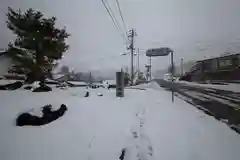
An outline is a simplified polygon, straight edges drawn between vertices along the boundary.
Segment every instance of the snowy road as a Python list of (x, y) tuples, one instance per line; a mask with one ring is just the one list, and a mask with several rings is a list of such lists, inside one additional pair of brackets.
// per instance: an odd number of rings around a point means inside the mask
[[(61, 90), (55, 89), (49, 93), (33, 93), (28, 91), (20, 90), (12, 92), (8, 91), (1, 91), (0, 94), (1, 105), (0, 110), (0, 159), (9, 160), (80, 160), (117, 160), (125, 149), (124, 160), (193, 160), (238, 160), (240, 156), (240, 136), (231, 130), (224, 124), (207, 115), (193, 107), (184, 101), (179, 99), (173, 104), (171, 102), (171, 94), (160, 88), (155, 84), (141, 86), (146, 90), (129, 89), (125, 90), (125, 98), (115, 98), (115, 90), (102, 89), (90, 90), (90, 97), (86, 98), (83, 97), (85, 91), (81, 88), (74, 88), (67, 90)], [(68, 106), (68, 110), (65, 115), (58, 120), (45, 126), (39, 127), (26, 127), (20, 128), (14, 126), (14, 120), (18, 113), (40, 107), (46, 104), (51, 104), (54, 106), (59, 106), (63, 103)], [(102, 97), (96, 96), (99, 92), (103, 93)]]
[[(174, 89), (175, 93), (175, 95), (200, 109), (205, 111), (206, 113), (215, 117), (215, 118), (224, 122), (237, 132), (240, 133), (240, 92), (235, 92), (228, 90), (221, 90), (228, 87), (227, 86), (217, 88), (216, 86), (212, 87), (209, 85), (201, 85), (203, 84), (197, 85), (198, 84), (191, 85), (191, 83), (177, 83), (172, 85), (170, 82), (168, 82), (161, 80), (157, 80), (158, 83), (165, 88)], [(239, 88), (240, 84), (238, 87)]]

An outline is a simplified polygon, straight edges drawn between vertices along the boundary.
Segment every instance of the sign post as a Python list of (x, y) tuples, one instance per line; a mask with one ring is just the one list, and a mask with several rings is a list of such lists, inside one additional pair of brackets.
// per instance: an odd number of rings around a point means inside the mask
[(169, 56), (167, 55), (171, 54), (171, 73), (172, 71), (171, 75), (172, 74), (171, 76), (172, 90), (172, 102), (174, 102), (174, 81), (173, 76), (174, 72), (173, 74), (174, 70), (173, 72), (174, 68), (173, 57), (173, 52), (170, 48), (166, 47), (162, 47), (164, 48), (159, 48), (149, 49), (147, 50), (146, 55), (148, 58), (149, 56), (151, 61), (151, 57), (164, 56)]
[(124, 97), (124, 74), (121, 70), (121, 72), (116, 72), (116, 97)]
[(174, 79), (173, 78), (174, 74), (174, 70), (173, 57), (173, 51), (169, 52), (171, 53), (171, 75), (172, 89), (172, 102), (174, 102), (174, 89), (172, 88), (176, 88), (174, 86)]

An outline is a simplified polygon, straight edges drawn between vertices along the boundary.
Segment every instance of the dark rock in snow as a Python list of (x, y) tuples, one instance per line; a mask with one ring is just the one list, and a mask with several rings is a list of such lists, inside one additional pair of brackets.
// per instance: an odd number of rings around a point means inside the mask
[(24, 113), (20, 115), (16, 120), (16, 125), (19, 126), (23, 126), (28, 125), (37, 126), (41, 125), (41, 118), (40, 118), (36, 116), (34, 116), (28, 113)]
[(53, 106), (49, 105), (44, 106), (42, 111), (43, 115), (42, 117), (37, 117), (39, 116), (32, 115), (28, 113), (24, 113), (20, 114), (16, 120), (16, 125), (19, 126), (23, 126), (27, 125), (36, 126), (44, 125), (50, 123), (55, 120), (59, 118), (60, 117), (62, 117), (67, 110), (67, 109), (66, 105), (62, 104), (60, 108), (58, 110), (54, 111), (52, 111), (52, 107)]
[(64, 83), (61, 83), (56, 86), (57, 88), (68, 87), (68, 84), (66, 82), (62, 82)]
[(42, 107), (42, 110), (43, 116), (51, 113), (52, 109), (52, 105), (44, 105), (46, 106)]
[(96, 94), (99, 96), (103, 96), (103, 94), (101, 93)]
[(120, 160), (124, 160), (126, 149), (124, 149), (126, 148), (122, 149), (121, 154), (119, 158)]
[(111, 84), (110, 86), (109, 84), (107, 88), (109, 89), (112, 88), (116, 88), (116, 85), (112, 84), (114, 85)]
[(90, 93), (89, 95), (89, 91), (88, 93), (87, 91), (84, 97), (89, 97)]
[(0, 90), (6, 90), (5, 86), (4, 85), (0, 85)]
[(24, 88), (24, 89), (29, 90), (33, 89), (32, 88), (31, 86), (27, 86), (25, 87)]
[(43, 117), (41, 118), (42, 122), (42, 124), (47, 124), (55, 120), (64, 115), (64, 114), (67, 110), (66, 104), (65, 106), (63, 103), (59, 109), (55, 111), (51, 111), (52, 106), (50, 105), (44, 107), (43, 110)]
[(98, 87), (95, 85), (90, 86), (93, 88), (91, 89), (96, 89)]
[(34, 92), (47, 92), (52, 91), (52, 88), (44, 84), (41, 84), (40, 87), (37, 88), (32, 91)]
[(2, 85), (0, 86), (0, 90), (15, 90), (21, 88), (23, 86), (23, 82), (18, 81), (16, 82), (4, 85)]

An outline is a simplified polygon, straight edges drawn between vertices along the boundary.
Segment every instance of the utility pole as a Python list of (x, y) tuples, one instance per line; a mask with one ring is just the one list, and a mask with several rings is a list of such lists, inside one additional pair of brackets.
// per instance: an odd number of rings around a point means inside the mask
[(150, 82), (152, 79), (152, 64), (151, 55), (149, 58), (150, 63), (149, 61), (150, 65), (149, 64), (150, 69), (149, 71), (151, 72), (149, 72), (150, 74)]
[(183, 58), (181, 58), (181, 76), (183, 76)]
[(89, 82), (91, 85), (92, 81), (92, 76), (90, 71), (89, 76)]
[[(174, 68), (173, 55), (173, 51), (171, 51), (171, 75), (172, 73), (171, 77), (172, 87), (175, 87), (174, 86), (174, 78), (173, 80), (174, 72)], [(174, 89), (172, 88), (172, 102), (174, 102)]]
[(130, 31), (130, 35), (129, 36), (131, 39), (130, 45), (129, 49), (131, 50), (131, 85), (133, 85), (134, 73), (133, 59), (134, 53), (134, 39), (135, 33), (134, 29), (131, 29)]
[(140, 64), (140, 58), (139, 60), (140, 56), (139, 58), (140, 54), (139, 49), (138, 47), (137, 58), (137, 63), (138, 73), (138, 77), (140, 73), (140, 67), (139, 62)]

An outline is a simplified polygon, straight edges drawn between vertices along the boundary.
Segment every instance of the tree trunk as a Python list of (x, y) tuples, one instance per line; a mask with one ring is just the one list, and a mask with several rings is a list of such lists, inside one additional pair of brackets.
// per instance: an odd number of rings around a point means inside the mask
[(39, 81), (44, 82), (45, 80), (44, 72), (42, 70), (42, 65), (44, 65), (44, 59), (43, 54), (41, 54), (39, 46), (39, 44), (37, 44), (36, 49), (36, 65), (32, 70), (31, 72), (27, 74), (27, 76), (26, 83), (30, 84), (34, 82), (35, 81)]
[(39, 81), (44, 82), (45, 81), (45, 77), (43, 72), (42, 71), (40, 67), (37, 67), (37, 69), (35, 69), (28, 73), (27, 76), (26, 82), (27, 84), (31, 84), (36, 81)]

